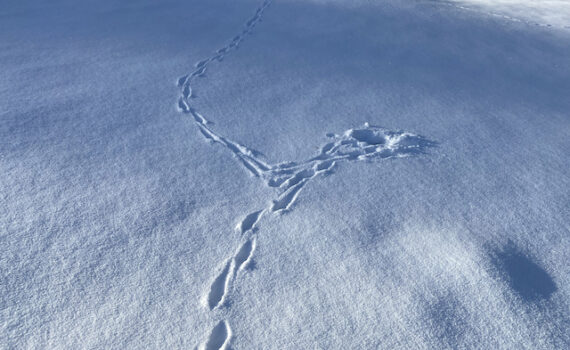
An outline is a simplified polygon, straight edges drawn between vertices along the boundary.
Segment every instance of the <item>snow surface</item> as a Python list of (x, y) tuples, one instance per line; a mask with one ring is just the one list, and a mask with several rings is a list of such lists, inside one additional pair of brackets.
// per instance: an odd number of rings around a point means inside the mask
[(559, 28), (570, 29), (570, 1), (564, 0), (461, 0), (448, 0), (450, 5), (458, 5), (459, 8), (501, 18), (505, 20), (525, 23), (531, 26), (558, 27)]
[(63, 0), (26, 2), (7, 0), (0, 9), (0, 170), (0, 245), (0, 347), (8, 349), (307, 349), (562, 349), (570, 347), (570, 214), (570, 29), (570, 9), (565, 1), (428, 1), (254, 0), (82, 1)]

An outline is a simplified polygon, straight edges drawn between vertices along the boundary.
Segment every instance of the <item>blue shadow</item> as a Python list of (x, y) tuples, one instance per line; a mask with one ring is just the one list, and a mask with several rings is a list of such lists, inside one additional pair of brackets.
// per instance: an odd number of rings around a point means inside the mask
[(505, 250), (496, 253), (496, 258), (495, 265), (504, 273), (508, 280), (510, 287), (524, 300), (528, 302), (534, 302), (547, 299), (557, 290), (556, 284), (552, 278), (543, 268), (519, 251), (513, 245), (509, 245)]

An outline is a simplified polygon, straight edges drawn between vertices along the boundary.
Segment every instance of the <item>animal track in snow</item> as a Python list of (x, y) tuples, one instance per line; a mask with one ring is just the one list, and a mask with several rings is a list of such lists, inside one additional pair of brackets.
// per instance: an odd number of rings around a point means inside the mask
[(273, 212), (275, 212), (288, 209), (296, 199), (299, 193), (308, 180), (309, 179), (303, 179), (303, 180), (287, 191), (283, 194), (276, 200), (274, 200), (270, 210)]
[[(356, 161), (377, 158), (387, 158), (404, 157), (424, 153), (427, 147), (433, 146), (433, 142), (429, 141), (423, 137), (408, 132), (392, 131), (366, 124), (360, 128), (348, 130), (339, 136), (335, 135), (335, 141), (329, 143), (322, 147), (317, 156), (300, 163), (289, 162), (278, 165), (269, 165), (255, 169), (257, 175), (266, 179), (268, 184), (272, 184), (283, 191), (266, 209), (256, 211), (247, 215), (236, 227), (240, 234), (253, 234), (253, 229), (258, 223), (266, 211), (274, 213), (282, 213), (290, 210), (302, 190), (310, 180), (322, 174), (328, 173), (340, 161)], [(230, 288), (235, 272), (245, 260), (242, 256), (250, 255), (251, 250), (247, 242), (233, 258), (234, 266), (229, 259), (224, 270), (213, 282), (208, 295), (208, 304), (211, 309), (221, 306)], [(233, 145), (234, 143), (218, 135), (212, 135), (208, 132), (203, 132), (207, 138), (226, 145)], [(240, 146), (230, 146), (230, 150), (235, 153), (243, 152), (244, 156), (255, 157), (251, 152), (246, 153), (247, 148)]]
[[(350, 129), (339, 135), (327, 133), (332, 140), (321, 147), (315, 157), (299, 162), (284, 162), (269, 164), (255, 151), (216, 132), (210, 127), (212, 123), (194, 109), (191, 102), (194, 97), (192, 83), (195, 78), (204, 76), (207, 70), (213, 63), (221, 61), (241, 44), (245, 38), (261, 20), (264, 11), (270, 4), (271, 0), (265, 0), (256, 11), (254, 16), (247, 21), (241, 33), (233, 38), (230, 43), (218, 50), (211, 56), (195, 63), (195, 70), (179, 78), (177, 82), (180, 92), (177, 106), (180, 111), (192, 117), (200, 132), (207, 141), (220, 145), (229, 150), (243, 167), (252, 175), (260, 178), (269, 186), (277, 189), (278, 193), (277, 198), (269, 203), (266, 208), (248, 214), (235, 226), (244, 241), (233, 256), (226, 260), (223, 268), (217, 277), (213, 279), (205, 299), (208, 308), (212, 310), (223, 307), (234, 282), (240, 271), (244, 271), (252, 261), (256, 245), (256, 228), (266, 213), (283, 213), (290, 210), (304, 187), (314, 178), (331, 172), (338, 163), (364, 160), (407, 157), (424, 153), (435, 144), (421, 136), (407, 132), (390, 130), (366, 124), (359, 128)], [(231, 338), (231, 330), (227, 321), (221, 320), (213, 329), (206, 343), (202, 345), (201, 349), (227, 349)]]
[(207, 303), (210, 309), (211, 310), (218, 306), (222, 304), (230, 282), (232, 269), (232, 261), (228, 260), (220, 274), (215, 278), (210, 288), (207, 298)]
[[(218, 49), (213, 55), (200, 61), (195, 64), (195, 70), (179, 78), (177, 82), (177, 85), (182, 88), (182, 91), (191, 86), (192, 81), (197, 77), (204, 75), (209, 65), (215, 61), (220, 61), (233, 50), (234, 50), (238, 47), (248, 34), (250, 34), (257, 23), (261, 20), (264, 10), (270, 5), (271, 1), (269, 0), (265, 0), (256, 11), (254, 16), (247, 21), (245, 26), (241, 33), (233, 38), (231, 42), (222, 48)], [(191, 96), (186, 94), (185, 99)]]
[(428, 147), (432, 147), (434, 143), (421, 136), (406, 132), (392, 131), (366, 124), (360, 128), (347, 130), (342, 136), (334, 136), (336, 140), (325, 145), (321, 148), (317, 156), (301, 163), (289, 163), (285, 166), (273, 167), (262, 175), (266, 178), (269, 186), (281, 188), (283, 192), (270, 208), (272, 212), (282, 211), (290, 208), (304, 186), (312, 179), (321, 174), (328, 173), (338, 162), (363, 160), (375, 158), (388, 158), (405, 157), (424, 153)]
[(231, 330), (228, 323), (224, 321), (220, 321), (213, 329), (210, 334), (207, 340), (200, 348), (200, 350), (224, 350), (229, 348), (229, 344), (231, 339)]
[(247, 267), (248, 263), (251, 262), (252, 255), (255, 248), (255, 237), (246, 241), (240, 248), (234, 258), (235, 266), (235, 271), (236, 273), (242, 269)]
[(233, 257), (227, 260), (221, 272), (213, 281), (210, 287), (206, 300), (208, 306), (210, 310), (221, 307), (224, 303), (226, 297), (231, 288), (232, 283), (237, 273), (248, 265), (251, 261), (253, 252), (255, 248), (255, 236), (245, 241)]
[(264, 210), (260, 210), (258, 211), (257, 211), (247, 215), (236, 227), (238, 231), (242, 234), (243, 234), (250, 230), (254, 228), (255, 224), (259, 221), (264, 212)]

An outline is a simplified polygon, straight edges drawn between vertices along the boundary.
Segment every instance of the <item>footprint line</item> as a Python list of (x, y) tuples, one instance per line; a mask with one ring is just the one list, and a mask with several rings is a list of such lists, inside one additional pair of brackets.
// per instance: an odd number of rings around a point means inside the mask
[[(177, 107), (180, 112), (191, 116), (199, 131), (206, 141), (220, 145), (232, 153), (235, 159), (254, 177), (260, 178), (269, 187), (275, 188), (278, 193), (275, 199), (268, 201), (265, 208), (248, 213), (237, 223), (234, 229), (241, 237), (242, 242), (233, 255), (223, 261), (217, 274), (211, 281), (208, 289), (204, 296), (204, 303), (216, 319), (221, 314), (215, 310), (226, 307), (236, 280), (241, 273), (245, 273), (252, 264), (257, 246), (257, 235), (263, 219), (268, 214), (280, 215), (292, 210), (301, 192), (311, 180), (331, 173), (339, 163), (377, 159), (401, 158), (425, 154), (429, 148), (436, 144), (422, 136), (408, 132), (390, 130), (367, 123), (360, 127), (347, 130), (341, 134), (327, 133), (331, 140), (320, 147), (316, 156), (305, 160), (271, 163), (262, 158), (261, 153), (251, 149), (217, 132), (211, 127), (213, 123), (208, 120), (193, 107), (192, 100), (196, 98), (192, 84), (196, 78), (204, 77), (211, 65), (222, 61), (228, 54), (237, 49), (260, 21), (271, 0), (265, 0), (256, 10), (254, 16), (247, 20), (240, 34), (234, 36), (230, 42), (210, 56), (199, 61), (194, 66), (194, 70), (178, 78), (177, 85), (180, 90)], [(218, 318), (216, 324), (205, 341), (200, 345), (200, 349), (212, 350), (227, 349), (230, 345), (232, 334), (229, 322)]]

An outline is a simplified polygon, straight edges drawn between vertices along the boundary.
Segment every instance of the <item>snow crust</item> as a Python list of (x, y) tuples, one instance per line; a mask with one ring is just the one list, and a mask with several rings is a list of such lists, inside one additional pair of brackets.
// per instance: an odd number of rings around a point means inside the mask
[(570, 12), (564, 1), (426, 1), (254, 0), (58, 1), (7, 1), (0, 9), (0, 195), (0, 344), (7, 349), (353, 349), (563, 349), (569, 347), (570, 163), (570, 32), (566, 29)]

